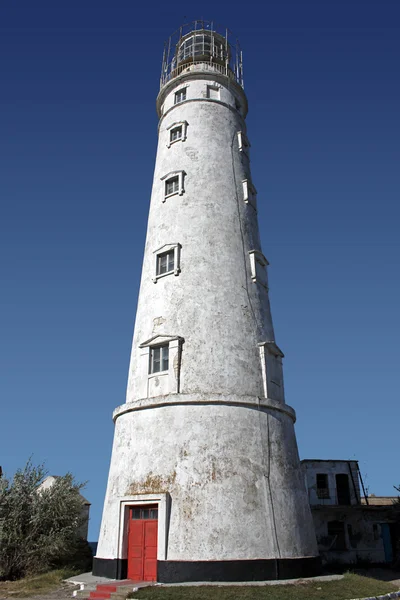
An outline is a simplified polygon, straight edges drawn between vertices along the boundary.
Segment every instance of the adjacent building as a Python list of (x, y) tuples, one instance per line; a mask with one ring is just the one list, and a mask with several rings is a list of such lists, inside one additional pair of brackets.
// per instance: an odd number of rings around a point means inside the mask
[(302, 464), (320, 553), (323, 563), (389, 563), (393, 560), (398, 534), (394, 516), (393, 505), (397, 498), (368, 496), (361, 494), (361, 488), (365, 492), (357, 460), (302, 460)]

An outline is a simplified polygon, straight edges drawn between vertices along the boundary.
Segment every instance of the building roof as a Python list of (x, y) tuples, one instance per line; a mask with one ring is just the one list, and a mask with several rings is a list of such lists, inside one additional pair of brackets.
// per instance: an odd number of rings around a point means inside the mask
[(303, 459), (299, 462), (304, 463), (316, 462), (320, 462), (327, 463), (325, 462), (336, 463), (342, 462), (345, 463), (358, 463), (358, 460), (354, 459)]
[[(46, 477), (45, 478), (38, 487), (38, 490), (43, 489), (47, 489), (51, 487), (54, 484), (55, 480), (59, 478), (61, 476), (54, 475), (50, 475)], [(84, 504), (89, 506), (92, 504), (79, 492), (80, 495)]]
[[(391, 506), (396, 502), (400, 499), (396, 496), (395, 497), (389, 496), (377, 496), (373, 494), (367, 496), (369, 506)], [(367, 504), (366, 499), (365, 497), (361, 497), (361, 503), (365, 505)]]

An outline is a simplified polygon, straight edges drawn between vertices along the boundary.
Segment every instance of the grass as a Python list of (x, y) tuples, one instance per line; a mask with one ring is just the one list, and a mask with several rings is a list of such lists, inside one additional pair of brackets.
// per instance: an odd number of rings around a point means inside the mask
[(343, 579), (327, 582), (308, 582), (304, 581), (288, 585), (260, 586), (212, 586), (152, 587), (141, 589), (137, 592), (129, 594), (127, 598), (136, 598), (140, 600), (279, 600), (346, 600), (381, 595), (398, 590), (390, 583), (350, 573), (346, 573)]
[(63, 579), (73, 576), (77, 572), (66, 569), (61, 569), (34, 576), (28, 577), (15, 581), (8, 581), (0, 582), (0, 597), (9, 597), (22, 598), (46, 593), (59, 588), (62, 584)]

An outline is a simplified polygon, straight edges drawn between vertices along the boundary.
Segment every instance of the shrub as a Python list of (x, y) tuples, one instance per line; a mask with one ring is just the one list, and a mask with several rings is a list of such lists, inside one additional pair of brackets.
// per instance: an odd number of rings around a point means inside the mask
[(30, 459), (23, 470), (18, 470), (11, 481), (5, 478), (0, 478), (0, 577), (4, 579), (17, 579), (29, 574), (44, 572), (54, 567), (71, 566), (71, 562), (78, 562), (79, 548), (85, 546), (84, 542), (80, 542), (78, 533), (83, 521), (81, 491), (85, 484), (77, 484), (70, 473), (56, 479), (53, 485), (47, 489), (37, 490), (47, 473), (43, 465), (34, 466)]

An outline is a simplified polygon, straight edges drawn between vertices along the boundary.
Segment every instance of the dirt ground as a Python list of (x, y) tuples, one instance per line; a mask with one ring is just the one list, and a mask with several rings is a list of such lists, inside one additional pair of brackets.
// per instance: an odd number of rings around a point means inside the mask
[[(21, 600), (71, 600), (73, 591), (79, 587), (66, 584), (59, 588), (48, 593), (39, 595), (32, 596), (21, 598)], [(1, 595), (0, 591), (0, 600), (15, 600), (19, 597), (15, 594), (11, 594), (6, 596)]]

